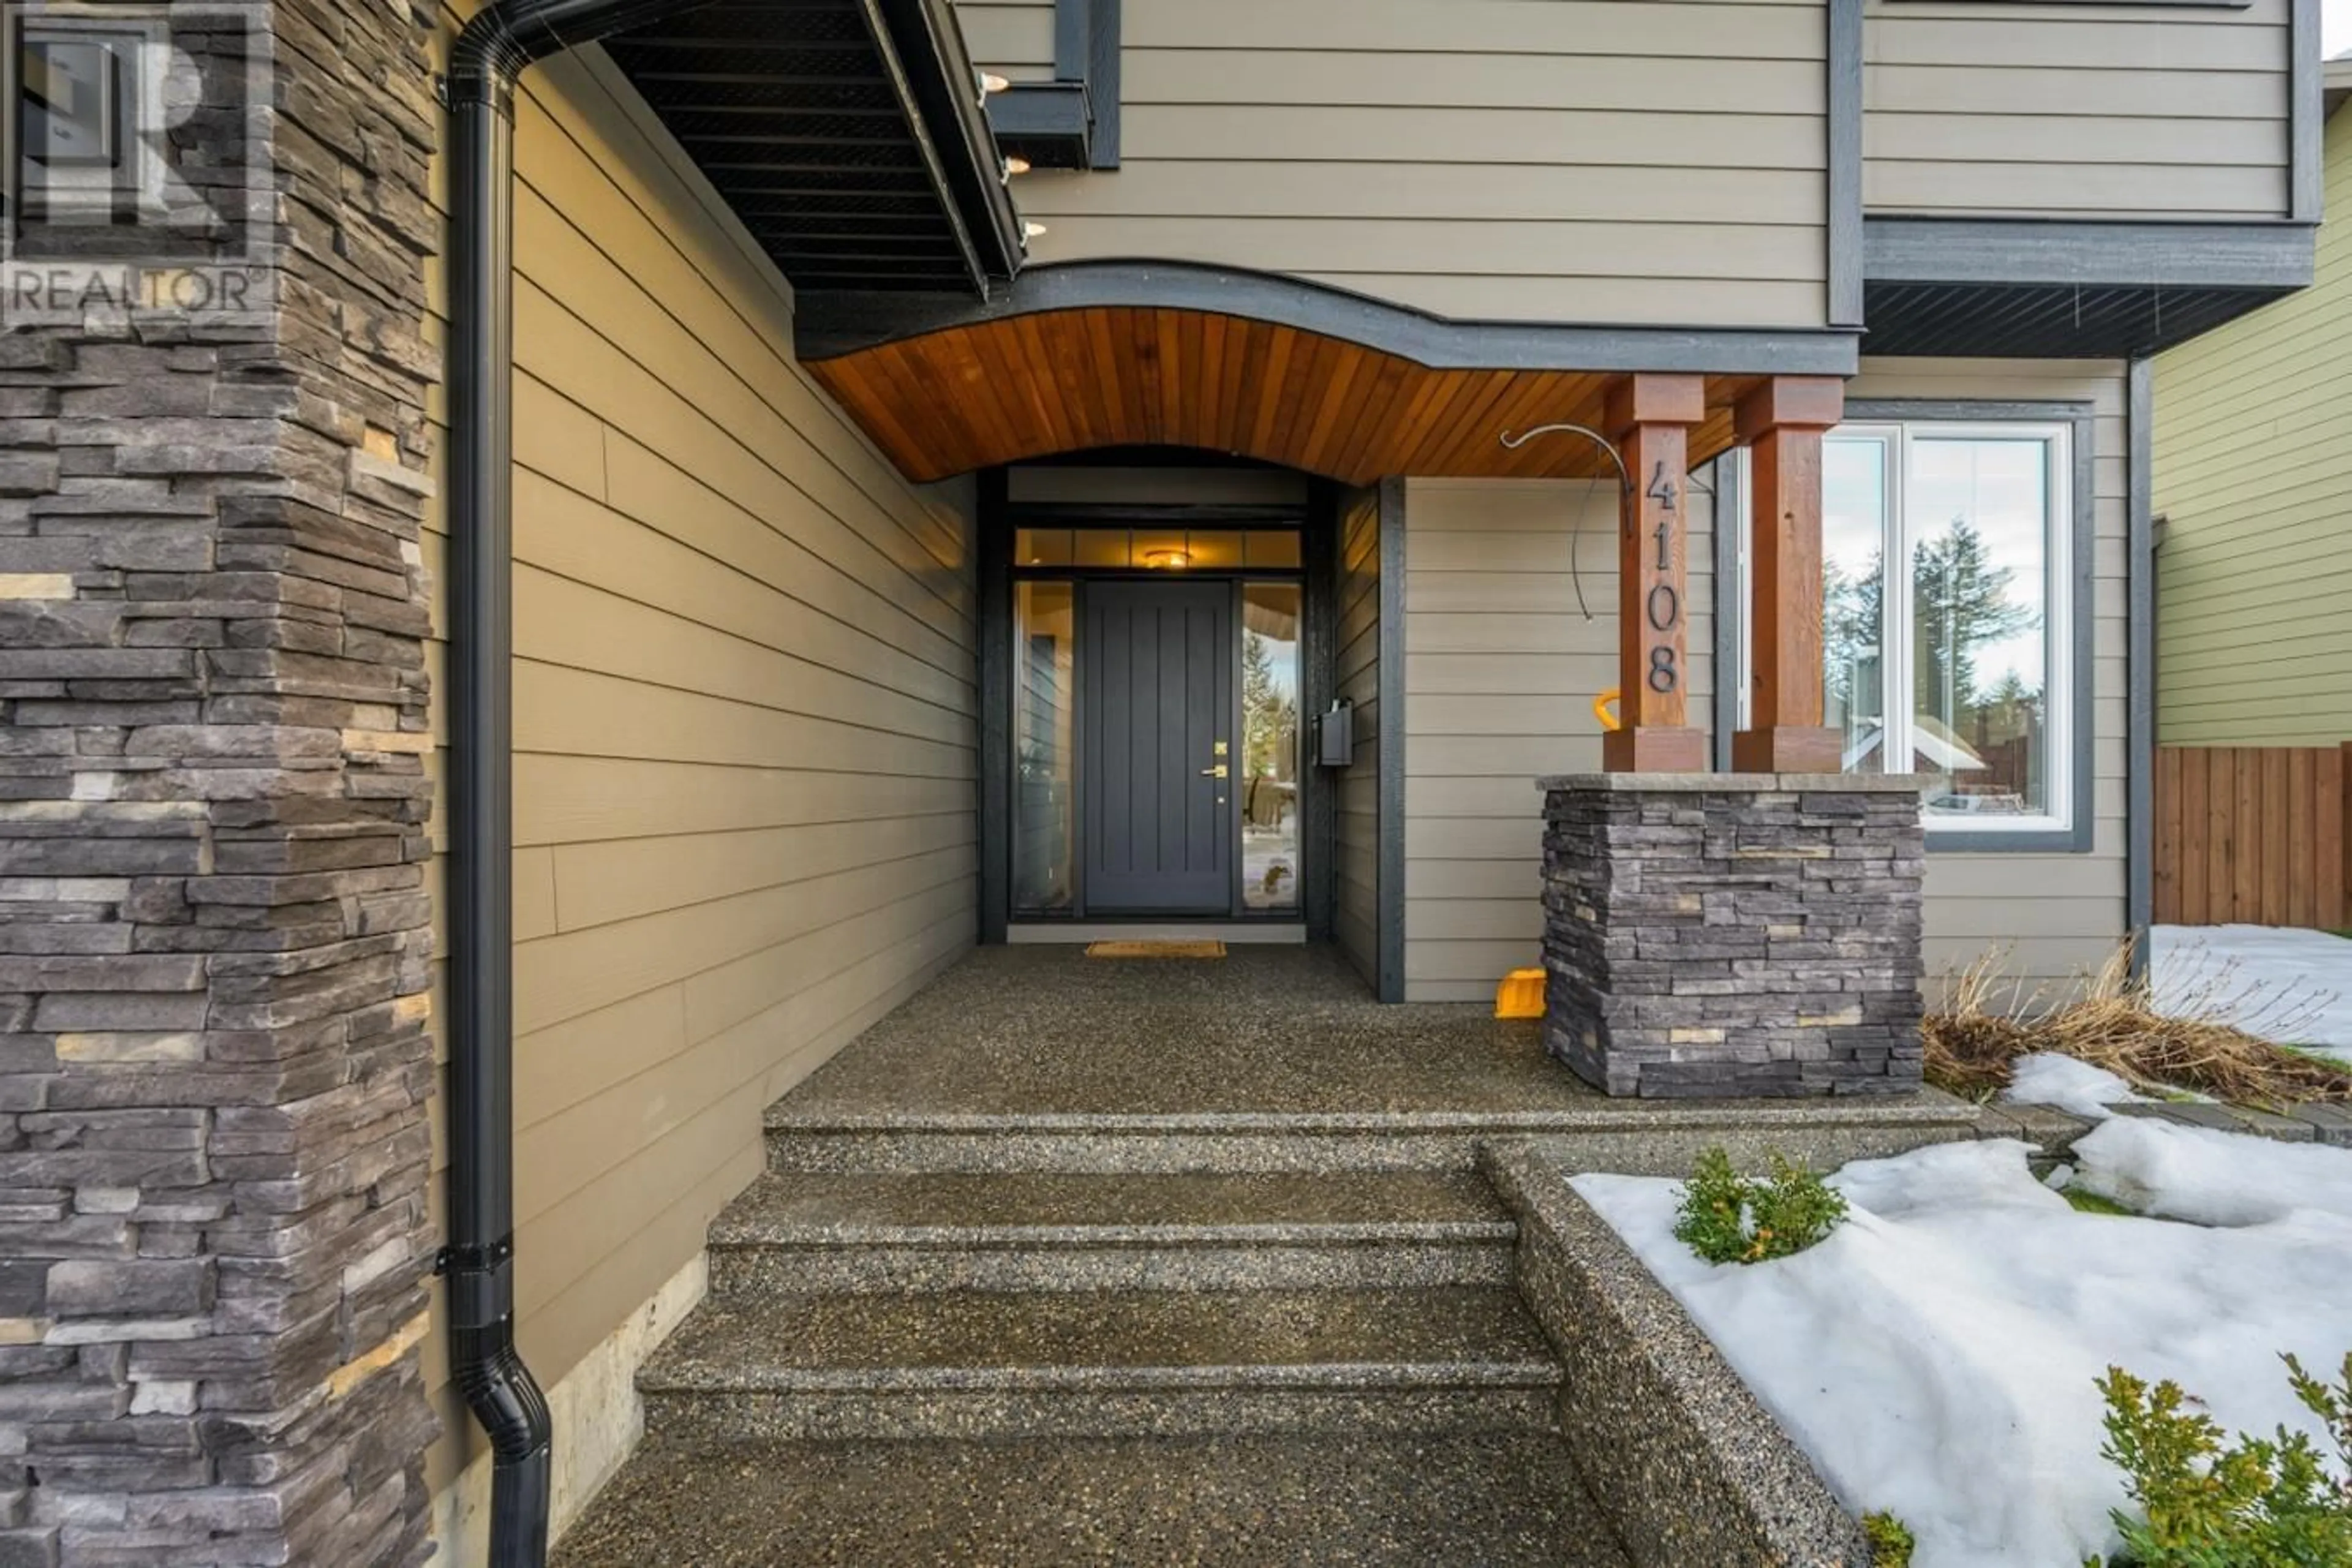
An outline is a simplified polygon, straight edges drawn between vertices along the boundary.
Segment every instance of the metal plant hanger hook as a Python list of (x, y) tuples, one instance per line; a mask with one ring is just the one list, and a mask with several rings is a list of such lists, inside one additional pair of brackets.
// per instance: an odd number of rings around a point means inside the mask
[[(1607, 456), (1616, 470), (1621, 482), (1621, 511), (1623, 498), (1633, 495), (1635, 485), (1618, 448), (1602, 435), (1590, 426), (1571, 422), (1557, 422), (1535, 426), (1518, 433), (1504, 432), (1498, 439), (1507, 449), (1517, 450), (1538, 437), (1557, 433), (1570, 433), (1583, 436)], [(1571, 531), (1570, 563), (1572, 582), (1580, 613), (1586, 622), (1594, 619), (1587, 604), (1580, 575), (1580, 563), (1574, 541), (1579, 531)]]

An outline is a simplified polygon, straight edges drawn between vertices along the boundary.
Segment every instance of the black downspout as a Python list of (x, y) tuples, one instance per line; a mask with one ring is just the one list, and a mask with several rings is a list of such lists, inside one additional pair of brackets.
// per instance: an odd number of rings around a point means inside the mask
[(709, 0), (504, 0), (476, 15), (453, 47), (445, 94), (450, 122), (452, 218), (447, 374), (450, 414), (450, 704), (455, 752), (449, 771), (451, 987), (446, 1275), (452, 1375), (490, 1442), (494, 1463), (489, 1563), (495, 1568), (541, 1568), (548, 1553), (552, 1433), (546, 1400), (515, 1349), (511, 1016), (511, 465), (513, 87), (533, 62), (630, 26), (695, 8)]

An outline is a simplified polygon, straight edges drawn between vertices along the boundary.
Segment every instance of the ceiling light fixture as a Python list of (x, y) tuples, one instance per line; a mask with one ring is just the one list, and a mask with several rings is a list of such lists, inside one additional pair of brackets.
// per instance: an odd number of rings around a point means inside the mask
[(1028, 159), (1018, 156), (1007, 156), (1004, 160), (1004, 172), (1009, 177), (1024, 174), (1031, 172), (1033, 166)]
[(1160, 548), (1148, 551), (1144, 558), (1146, 566), (1157, 569), (1181, 569), (1191, 564), (1191, 557), (1185, 550), (1171, 548)]

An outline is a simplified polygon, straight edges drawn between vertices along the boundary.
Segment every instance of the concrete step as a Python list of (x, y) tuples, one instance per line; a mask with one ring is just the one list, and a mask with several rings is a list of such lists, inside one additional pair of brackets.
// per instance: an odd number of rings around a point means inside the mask
[(1130, 1436), (1298, 1430), (1548, 1428), (1560, 1372), (1540, 1331), (1508, 1287), (1445, 1287), (1405, 1289), (847, 1294), (704, 1304), (639, 1373), (649, 1430), (673, 1439)]
[(1193, 1289), (1508, 1284), (1516, 1226), (1483, 1177), (1473, 1173), (1405, 1171), (1338, 1173), (775, 1173), (763, 1177), (718, 1217), (710, 1231), (711, 1290), (731, 1300), (852, 1291)]
[(1472, 1171), (1481, 1143), (1538, 1138), (1573, 1169), (1683, 1175), (1704, 1147), (1776, 1148), (1818, 1169), (1979, 1134), (1977, 1108), (1937, 1090), (1915, 1094), (1771, 1101), (1612, 1100), (1592, 1096), (1573, 1107), (1528, 1110), (1211, 1111), (1162, 1114), (1060, 1113), (838, 1112), (786, 1098), (765, 1113), (770, 1171), (832, 1173), (1178, 1173)]
[(1024, 1568), (1147, 1568), (1180, 1564), (1476, 1564), (1483, 1568), (1625, 1568), (1626, 1560), (1559, 1437), (1538, 1431), (1010, 1440), (992, 1442), (743, 1442), (697, 1446), (649, 1441), (562, 1540), (554, 1568), (646, 1568), (650, 1564), (826, 1564), (898, 1568), (919, 1564), (1020, 1564)]

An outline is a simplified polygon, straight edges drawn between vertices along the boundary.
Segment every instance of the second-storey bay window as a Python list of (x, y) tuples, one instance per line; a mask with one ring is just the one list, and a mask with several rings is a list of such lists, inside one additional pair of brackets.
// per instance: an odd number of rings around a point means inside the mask
[(2068, 832), (2074, 817), (2075, 713), (2071, 427), (2067, 423), (1848, 423), (1825, 438), (1823, 487), (1825, 722), (1842, 733), (1846, 771), (1923, 774), (1929, 831), (1951, 847), (1966, 847), (1969, 835)]

